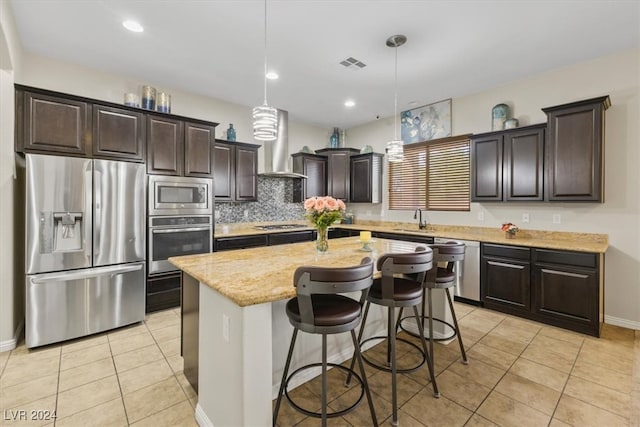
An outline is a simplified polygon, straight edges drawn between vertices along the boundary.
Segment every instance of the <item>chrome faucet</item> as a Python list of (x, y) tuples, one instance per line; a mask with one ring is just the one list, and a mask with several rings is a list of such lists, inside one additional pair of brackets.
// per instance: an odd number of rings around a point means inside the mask
[(426, 222), (424, 223), (423, 224), (422, 217), (422, 210), (418, 208), (418, 209), (415, 210), (414, 215), (414, 219), (419, 219), (418, 225), (421, 230), (426, 228), (427, 226)]

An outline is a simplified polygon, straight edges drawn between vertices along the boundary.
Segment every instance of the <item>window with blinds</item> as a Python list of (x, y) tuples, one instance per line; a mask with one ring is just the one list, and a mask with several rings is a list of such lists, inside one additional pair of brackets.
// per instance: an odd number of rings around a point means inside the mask
[(468, 136), (464, 135), (404, 145), (404, 161), (397, 163), (389, 163), (388, 183), (389, 201), (389, 209), (400, 210), (410, 210), (418, 208), (443, 211), (470, 211), (470, 142)]

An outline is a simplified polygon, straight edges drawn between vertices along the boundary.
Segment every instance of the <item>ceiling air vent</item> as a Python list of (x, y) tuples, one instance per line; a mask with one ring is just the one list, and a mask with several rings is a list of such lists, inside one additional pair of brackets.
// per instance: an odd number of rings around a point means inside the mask
[(362, 69), (362, 68), (366, 67), (366, 64), (352, 57), (350, 57), (340, 62), (340, 64), (347, 68), (354, 70)]

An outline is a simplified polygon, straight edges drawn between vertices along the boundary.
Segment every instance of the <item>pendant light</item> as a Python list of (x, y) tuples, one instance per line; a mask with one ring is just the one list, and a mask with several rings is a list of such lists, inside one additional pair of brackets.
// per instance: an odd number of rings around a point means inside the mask
[(267, 1), (265, 0), (264, 5), (264, 70), (263, 74), (264, 84), (264, 101), (262, 105), (253, 108), (253, 127), (254, 139), (261, 141), (274, 141), (277, 137), (277, 109), (268, 105), (267, 100)]
[(398, 110), (397, 112), (398, 104), (398, 92), (397, 87), (398, 83), (397, 72), (397, 66), (398, 62), (397, 57), (397, 48), (403, 45), (407, 40), (406, 36), (402, 35), (393, 35), (386, 40), (386, 46), (395, 48), (395, 86), (394, 109), (394, 139), (386, 143), (386, 151), (389, 162), (403, 162), (403, 141), (398, 138), (398, 128), (397, 124)]

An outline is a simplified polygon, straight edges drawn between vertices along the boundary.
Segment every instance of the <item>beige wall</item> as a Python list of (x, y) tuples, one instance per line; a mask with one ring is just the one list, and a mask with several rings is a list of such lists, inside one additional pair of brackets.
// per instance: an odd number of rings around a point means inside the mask
[[(21, 66), (22, 48), (19, 41), (8, 2), (2, 1), (0, 5), (0, 201), (14, 200), (14, 158), (13, 153), (14, 143), (14, 103), (13, 88), (14, 78), (20, 74)], [(14, 250), (10, 242), (14, 240), (13, 213), (12, 204), (6, 205), (0, 211), (0, 235), (3, 243), (0, 247), (0, 351), (8, 350), (14, 347), (21, 327), (24, 309), (22, 283), (14, 273), (19, 258), (14, 257)]]
[[(490, 111), (495, 104), (506, 102), (522, 125), (546, 122), (542, 108), (609, 94), (613, 106), (606, 111), (605, 182), (606, 202), (602, 204), (582, 203), (472, 203), (471, 212), (446, 213), (442, 212), (427, 212), (431, 223), (471, 225), (497, 227), (503, 222), (513, 222), (524, 228), (550, 230), (604, 233), (609, 235), (610, 247), (606, 254), (605, 287), (605, 315), (608, 322), (640, 329), (640, 190), (639, 186), (640, 142), (640, 51), (636, 49), (556, 70), (511, 83), (491, 90), (452, 100), (452, 125), (454, 134), (490, 132)], [(384, 152), (384, 143), (393, 136), (393, 119), (388, 117), (347, 131), (350, 146), (360, 148), (367, 144), (372, 145), (376, 152)], [(413, 221), (413, 211), (388, 211), (384, 203), (380, 205), (352, 205), (348, 207), (356, 213), (356, 218), (382, 218), (404, 221)], [(561, 224), (552, 224), (552, 214), (561, 214)], [(521, 222), (523, 213), (530, 213), (530, 223), (526, 225)], [(484, 221), (478, 221), (478, 214), (482, 211), (485, 217)], [(384, 185), (386, 190), (386, 170)]]

